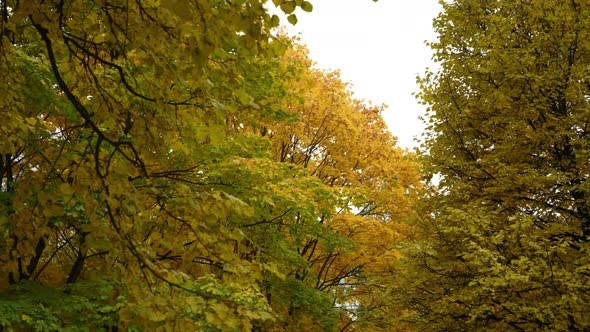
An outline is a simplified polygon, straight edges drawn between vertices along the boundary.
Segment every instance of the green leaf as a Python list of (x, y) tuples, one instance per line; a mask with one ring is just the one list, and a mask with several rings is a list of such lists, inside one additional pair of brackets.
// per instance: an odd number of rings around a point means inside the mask
[(295, 14), (292, 14), (287, 17), (288, 22), (292, 24), (292, 25), (296, 25), (298, 21), (298, 20)]
[(300, 6), (303, 11), (308, 12), (312, 12), (313, 10), (313, 6), (310, 2), (306, 1), (304, 1)]
[(277, 15), (273, 15), (271, 18), (270, 22), (270, 26), (273, 27), (278, 27), (280, 23), (280, 19)]
[(282, 11), (286, 14), (290, 14), (293, 13), (296, 8), (296, 5), (294, 1), (288, 1), (281, 3), (280, 7)]

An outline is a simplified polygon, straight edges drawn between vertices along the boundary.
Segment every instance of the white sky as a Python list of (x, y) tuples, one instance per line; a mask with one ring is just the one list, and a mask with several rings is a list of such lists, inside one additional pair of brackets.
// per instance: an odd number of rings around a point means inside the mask
[(424, 73), (427, 67), (434, 68), (431, 58), (432, 52), (424, 43), (425, 39), (431, 41), (436, 39), (432, 26), (432, 19), (441, 11), (437, 0), (380, 0), (376, 2), (369, 0), (311, 0), (314, 8), (312, 13), (304, 13), (299, 8), (296, 12), (299, 22), (294, 27), (282, 19), (290, 33), (301, 37), (302, 43), (306, 44), (310, 51), (310, 57), (317, 62), (317, 67), (325, 69), (339, 69), (343, 80), (351, 83), (356, 98), (379, 104), (385, 103), (389, 106), (383, 115), (392, 134), (398, 137), (398, 143), (401, 147), (412, 148), (418, 146), (413, 137), (419, 136), (424, 126), (418, 118), (424, 111), (424, 106), (419, 105), (412, 93), (417, 92), (416, 76)]

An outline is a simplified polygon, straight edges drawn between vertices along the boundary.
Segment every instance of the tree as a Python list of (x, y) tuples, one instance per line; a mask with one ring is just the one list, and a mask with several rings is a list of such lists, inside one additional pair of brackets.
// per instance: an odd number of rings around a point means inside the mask
[[(46, 330), (80, 329), (84, 327), (122, 328), (167, 326), (182, 329), (250, 329), (253, 322), (274, 318), (258, 283), (267, 268), (263, 262), (248, 259), (240, 248), (247, 240), (241, 226), (257, 210), (232, 194), (234, 176), (222, 173), (231, 164), (245, 174), (256, 174), (261, 181), (307, 190), (305, 196), (273, 191), (261, 200), (282, 199), (314, 218), (313, 201), (332, 194), (298, 171), (269, 160), (267, 141), (246, 135), (225, 137), (227, 114), (248, 110), (248, 91), (240, 88), (246, 69), (281, 53), (285, 46), (269, 32), (278, 20), (267, 14), (262, 1), (53, 1), (0, 1), (1, 75), (2, 79), (0, 166), (0, 326)], [(307, 1), (298, 5), (310, 9)], [(285, 10), (292, 11), (290, 0)]]
[[(391, 327), (390, 322), (392, 303), (379, 295), (391, 278), (391, 263), (399, 257), (395, 244), (404, 237), (407, 229), (404, 219), (410, 211), (419, 187), (419, 168), (412, 154), (396, 146), (395, 138), (389, 133), (381, 116), (382, 106), (367, 105), (352, 97), (348, 85), (340, 80), (338, 72), (322, 71), (314, 68), (305, 48), (297, 44), (287, 51), (279, 64), (287, 77), (286, 88), (276, 106), (290, 115), (290, 122), (267, 117), (250, 122), (244, 129), (268, 137), (272, 145), (272, 152), (277, 161), (303, 168), (307, 174), (333, 190), (339, 200), (326, 206), (318, 219), (310, 220), (298, 215), (296, 224), (307, 224), (313, 227), (325, 226), (337, 234), (304, 232), (305, 236), (293, 235), (292, 228), (284, 229), (291, 212), (273, 207), (273, 216), (265, 217), (264, 230), (267, 234), (274, 228), (280, 233), (290, 232), (286, 245), (291, 249), (291, 259), (281, 259), (288, 264), (278, 265), (284, 277), (273, 276), (267, 280), (267, 297), (273, 309), (281, 317), (273, 327), (289, 330), (331, 330), (337, 326), (343, 330), (375, 330), (379, 324), (386, 330)], [(275, 258), (280, 249), (268, 245), (259, 252)], [(254, 81), (259, 80), (260, 75), (252, 75)], [(237, 123), (246, 123), (247, 119), (241, 119)]]
[(590, 86), (587, 68), (590, 62), (590, 44), (589, 40), (590, 8), (586, 1), (489, 1), (460, 0), (449, 2), (440, 1), (445, 11), (434, 21), (440, 39), (431, 45), (441, 69), (422, 78), (422, 99), (429, 107), (429, 131), (425, 138), (423, 161), (428, 175), (441, 181), (423, 196), (415, 220), (416, 235), (406, 247), (406, 264), (401, 266), (405, 280), (398, 286), (397, 297), (409, 310), (400, 321), (409, 323), (409, 327), (434, 330), (587, 330), (590, 326), (588, 304), (590, 300), (589, 247), (590, 226), (588, 178), (590, 174), (588, 155), (590, 144), (588, 133)]

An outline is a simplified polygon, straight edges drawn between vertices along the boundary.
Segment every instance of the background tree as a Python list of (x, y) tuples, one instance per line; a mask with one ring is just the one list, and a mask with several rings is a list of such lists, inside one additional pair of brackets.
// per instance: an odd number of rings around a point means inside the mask
[[(411, 154), (397, 147), (394, 137), (388, 132), (381, 116), (382, 107), (367, 105), (353, 97), (347, 84), (341, 81), (337, 72), (323, 71), (314, 68), (305, 48), (294, 44), (277, 65), (285, 71), (286, 87), (278, 103), (273, 104), (290, 115), (291, 121), (278, 120), (268, 117), (255, 121), (243, 129), (259, 133), (270, 140), (274, 157), (279, 162), (302, 167), (308, 174), (333, 190), (339, 200), (326, 208), (319, 219), (310, 220), (298, 215), (297, 222), (326, 227), (341, 236), (325, 238), (326, 234), (305, 233), (305, 237), (290, 234), (288, 241), (292, 256), (278, 266), (285, 278), (273, 276), (267, 280), (267, 294), (274, 311), (281, 315), (281, 320), (271, 328), (293, 330), (327, 330), (337, 325), (341, 330), (376, 330), (378, 325), (386, 330), (391, 328), (392, 303), (381, 295), (391, 277), (391, 263), (399, 257), (395, 244), (404, 237), (407, 228), (404, 219), (409, 212), (420, 185), (418, 179), (419, 169)], [(274, 217), (267, 217), (262, 225), (266, 234), (273, 226), (280, 234), (286, 232), (285, 226), (290, 214), (273, 206)], [(281, 248), (266, 246), (260, 253), (275, 257)], [(256, 81), (261, 75), (252, 75)], [(259, 238), (266, 242), (266, 235)]]
[(421, 80), (423, 87), (421, 97), (429, 107), (429, 131), (425, 138), (424, 164), (429, 175), (440, 178), (440, 183), (422, 198), (415, 223), (416, 235), (407, 247), (407, 264), (403, 266), (405, 282), (396, 293), (410, 310), (403, 318), (413, 328), (436, 330), (456, 329), (467, 330), (587, 330), (590, 326), (588, 307), (590, 278), (589, 243), (590, 230), (588, 178), (590, 174), (588, 129), (590, 85), (589, 81), (590, 45), (589, 41), (590, 7), (587, 1), (459, 1), (441, 2), (445, 11), (434, 22), (440, 39), (432, 45), (441, 71), (430, 73)]

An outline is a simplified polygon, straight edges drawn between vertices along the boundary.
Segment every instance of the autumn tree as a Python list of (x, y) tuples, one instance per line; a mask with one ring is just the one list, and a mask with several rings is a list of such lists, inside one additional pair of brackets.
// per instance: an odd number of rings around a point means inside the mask
[(431, 45), (441, 70), (423, 77), (421, 98), (429, 107), (430, 128), (424, 142), (424, 162), (428, 175), (438, 180), (435, 187), (424, 195), (415, 221), (416, 235), (406, 249), (405, 280), (395, 294), (410, 309), (400, 321), (415, 329), (434, 330), (563, 330), (589, 330), (590, 259), (588, 254), (590, 230), (589, 155), (588, 122), (590, 118), (590, 78), (588, 70), (590, 62), (590, 4), (586, 1), (500, 1), (458, 0), (449, 2), (441, 0), (444, 10), (434, 23), (440, 39)]
[[(270, 160), (268, 140), (247, 134), (225, 138), (227, 114), (244, 111), (250, 92), (241, 88), (245, 70), (257, 61), (279, 55), (285, 46), (271, 35), (270, 28), (278, 24), (277, 17), (268, 15), (262, 1), (133, 1), (0, 1), (1, 78), (0, 165), (0, 326), (46, 330), (75, 330), (85, 326), (122, 328), (166, 326), (181, 329), (250, 329), (253, 322), (274, 318), (259, 285), (263, 271), (271, 269), (265, 262), (248, 259), (241, 246), (248, 241), (241, 226), (258, 209), (229, 193), (238, 172), (280, 187), (306, 189), (304, 196), (284, 191), (265, 191), (273, 197), (259, 196), (263, 200), (282, 200), (310, 219), (322, 212), (312, 203), (332, 196), (331, 191), (297, 169)], [(308, 2), (274, 1), (289, 14), (298, 6), (310, 10)], [(232, 166), (234, 174), (223, 173)]]
[[(322, 331), (334, 329), (376, 331), (378, 326), (391, 329), (392, 303), (382, 294), (392, 274), (391, 265), (399, 256), (395, 246), (405, 235), (407, 228), (404, 220), (411, 208), (419, 188), (418, 167), (411, 153), (396, 146), (396, 140), (386, 128), (381, 113), (383, 106), (373, 106), (353, 98), (350, 87), (340, 79), (338, 72), (317, 70), (303, 46), (295, 44), (281, 59), (274, 72), (287, 79), (280, 103), (274, 105), (287, 114), (287, 121), (268, 117), (247, 123), (248, 119), (236, 120), (244, 125), (243, 129), (269, 138), (274, 158), (281, 163), (303, 168), (307, 174), (333, 190), (337, 195), (338, 201), (326, 206), (318, 219), (310, 220), (302, 215), (297, 215), (295, 226), (307, 224), (320, 230), (325, 226), (336, 234), (309, 232), (294, 234), (291, 215), (294, 210), (290, 207), (281, 208), (273, 201), (273, 215), (264, 218), (256, 227), (264, 227), (265, 233), (290, 234), (281, 246), (290, 248), (291, 258), (284, 257), (277, 267), (283, 276), (271, 275), (265, 280), (267, 297), (271, 306), (280, 318), (276, 323), (267, 325), (267, 329)], [(257, 254), (274, 257), (282, 250), (267, 243)], [(263, 232), (258, 241), (267, 241)], [(259, 79), (260, 75), (252, 75), (254, 83)]]

